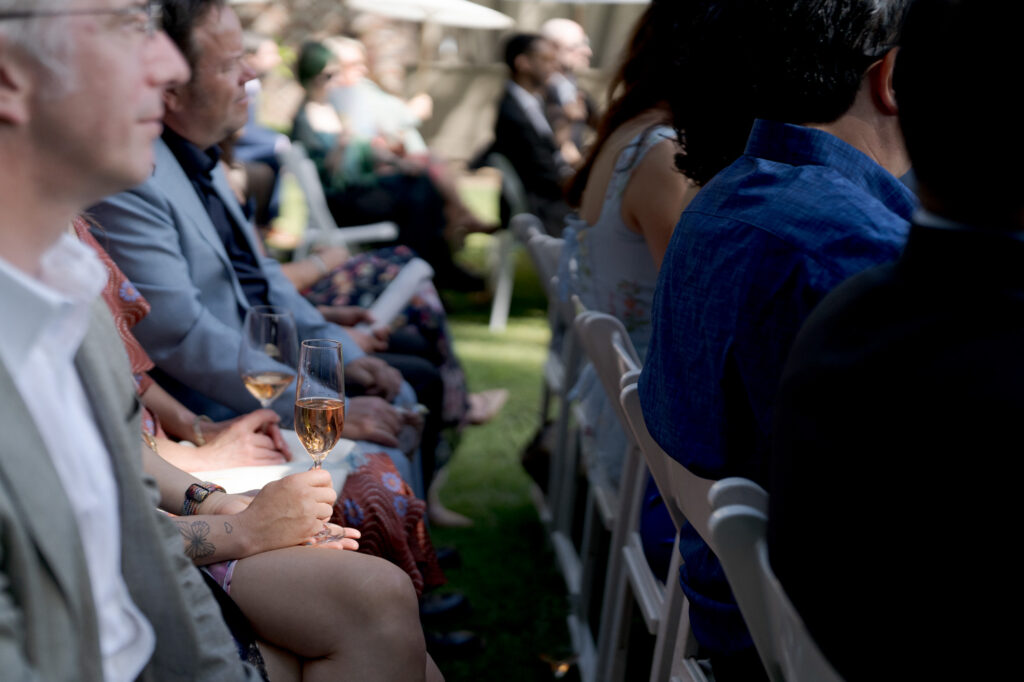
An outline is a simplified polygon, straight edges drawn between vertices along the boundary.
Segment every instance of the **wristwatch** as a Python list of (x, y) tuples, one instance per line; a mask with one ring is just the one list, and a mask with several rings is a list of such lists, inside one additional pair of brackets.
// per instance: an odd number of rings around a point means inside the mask
[(213, 492), (219, 492), (226, 493), (224, 488), (211, 482), (192, 483), (186, 491), (185, 498), (182, 510), (182, 515), (194, 515), (203, 501)]

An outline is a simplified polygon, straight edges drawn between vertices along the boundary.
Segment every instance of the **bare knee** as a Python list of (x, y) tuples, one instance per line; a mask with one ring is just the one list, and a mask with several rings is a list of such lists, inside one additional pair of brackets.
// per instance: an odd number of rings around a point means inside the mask
[(361, 574), (357, 585), (338, 586), (344, 594), (338, 595), (345, 605), (346, 612), (354, 615), (358, 614), (359, 621), (373, 628), (392, 628), (396, 626), (405, 626), (419, 632), (418, 601), (412, 583), (408, 575), (401, 569), (387, 560), (371, 557), (366, 558), (373, 560), (368, 562)]

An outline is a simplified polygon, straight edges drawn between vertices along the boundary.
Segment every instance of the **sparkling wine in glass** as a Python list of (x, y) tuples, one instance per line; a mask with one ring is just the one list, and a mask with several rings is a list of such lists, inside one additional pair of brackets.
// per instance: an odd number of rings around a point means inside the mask
[[(325, 457), (333, 448), (340, 438), (344, 423), (344, 376), (342, 350), (339, 342), (327, 339), (311, 339), (302, 342), (300, 350), (295, 408), (295, 431), (300, 441), (314, 462), (313, 469), (320, 469)], [(325, 527), (314, 538), (314, 543), (343, 539), (342, 536), (334, 535)]]
[(294, 379), (297, 356), (297, 338), (296, 325), (292, 313), (285, 308), (273, 306), (254, 306), (247, 311), (243, 329), (243, 337), (239, 355), (239, 371), (246, 388), (260, 403), (262, 407), (267, 408), (284, 392)]

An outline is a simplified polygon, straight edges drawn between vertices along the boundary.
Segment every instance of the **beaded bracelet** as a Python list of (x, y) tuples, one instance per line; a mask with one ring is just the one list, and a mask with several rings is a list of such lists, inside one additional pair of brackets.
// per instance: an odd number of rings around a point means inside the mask
[(224, 488), (211, 482), (192, 483), (185, 492), (185, 499), (182, 508), (182, 515), (193, 515), (197, 512), (200, 505), (214, 492), (218, 492), (227, 493)]

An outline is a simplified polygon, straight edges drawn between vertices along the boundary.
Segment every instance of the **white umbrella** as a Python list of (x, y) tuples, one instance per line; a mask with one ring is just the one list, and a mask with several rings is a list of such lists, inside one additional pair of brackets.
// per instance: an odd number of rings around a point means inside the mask
[(515, 19), (500, 12), (466, 0), (348, 0), (347, 4), (349, 8), (402, 20), (429, 23), (444, 26), (464, 28), (491, 29), (506, 29), (515, 25)]
[(649, 4), (652, 0), (519, 0), (524, 1), (548, 3), (560, 2), (566, 4)]

